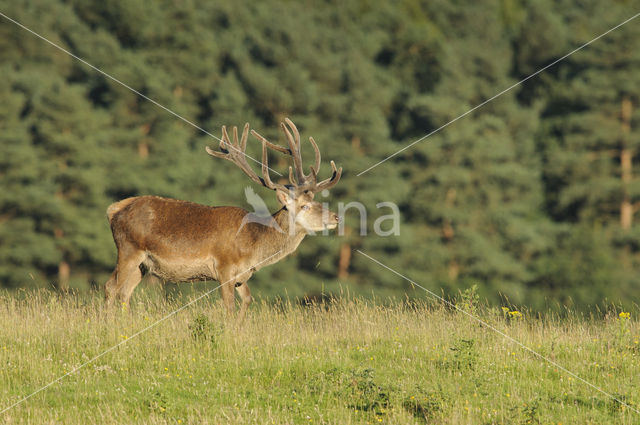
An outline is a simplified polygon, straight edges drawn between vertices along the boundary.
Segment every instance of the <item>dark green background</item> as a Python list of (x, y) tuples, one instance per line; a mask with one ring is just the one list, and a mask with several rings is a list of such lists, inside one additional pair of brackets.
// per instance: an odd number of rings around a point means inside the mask
[[(438, 293), (451, 294), (477, 283), (481, 295), (496, 303), (502, 297), (535, 309), (564, 304), (581, 307), (611, 302), (632, 303), (640, 293), (638, 216), (627, 229), (620, 225), (621, 204), (639, 205), (640, 191), (637, 177), (623, 182), (620, 159), (626, 149), (636, 167), (640, 140), (640, 20), (633, 21), (362, 176), (355, 175), (640, 11), (639, 1), (349, 1), (307, 2), (285, 1), (86, 1), (38, 0), (23, 2), (0, 0), (1, 11), (217, 136), (221, 125), (250, 125), (266, 136), (282, 143), (277, 125), (286, 115), (319, 142), (325, 160), (334, 159), (344, 170), (342, 180), (327, 199), (336, 210), (337, 202), (361, 201), (368, 209), (369, 236), (359, 236), (357, 229), (342, 237), (308, 237), (294, 256), (255, 275), (250, 284), (258, 296), (316, 294), (324, 291), (425, 296), (354, 251), (360, 249)], [(111, 202), (133, 195), (155, 194), (215, 205), (247, 206), (243, 189), (252, 183), (233, 164), (207, 156), (203, 148), (218, 142), (3, 18), (0, 22), (0, 285), (8, 288), (59, 286), (60, 264), (70, 265), (70, 288), (99, 288), (113, 268), (116, 253), (104, 212)], [(395, 201), (401, 208), (401, 236), (381, 238), (371, 233), (374, 219), (390, 210), (375, 208), (380, 201)], [(347, 277), (337, 279), (340, 246), (353, 250)], [(253, 184), (254, 189), (275, 208), (274, 194)], [(346, 222), (354, 230), (359, 218), (351, 209)], [(287, 163), (273, 156), (273, 164), (284, 172)], [(249, 152), (259, 156), (259, 144), (251, 139)], [(631, 106), (629, 119), (622, 114), (624, 103)], [(326, 178), (329, 169), (326, 162), (320, 174)]]

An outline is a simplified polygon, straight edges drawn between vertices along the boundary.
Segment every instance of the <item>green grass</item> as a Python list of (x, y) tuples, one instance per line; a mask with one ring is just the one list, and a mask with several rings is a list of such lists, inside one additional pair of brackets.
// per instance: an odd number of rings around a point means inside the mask
[[(323, 306), (303, 307), (287, 302), (277, 304), (255, 303), (242, 329), (228, 322), (216, 296), (200, 301), (133, 339), (129, 337), (182, 305), (186, 301), (165, 301), (138, 291), (129, 310), (103, 312), (100, 297), (58, 296), (49, 292), (39, 292), (20, 297), (5, 293), (0, 298), (0, 411), (119, 342), (127, 342), (1, 415), (0, 423), (75, 424), (103, 423), (198, 424), (206, 423), (263, 424), (367, 424), (538, 424), (638, 424), (640, 416), (459, 312), (425, 300), (420, 303), (386, 302), (384, 306), (369, 300), (347, 298)], [(640, 331), (635, 310), (627, 320), (614, 313), (601, 318), (548, 316), (541, 318), (505, 314), (501, 309), (467, 306), (478, 317), (636, 408), (640, 408)]]

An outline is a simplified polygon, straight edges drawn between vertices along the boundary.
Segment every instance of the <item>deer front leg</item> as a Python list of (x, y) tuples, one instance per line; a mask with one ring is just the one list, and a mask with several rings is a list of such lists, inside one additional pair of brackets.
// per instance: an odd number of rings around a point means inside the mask
[(244, 282), (238, 282), (236, 285), (236, 289), (242, 300), (242, 305), (238, 317), (238, 323), (242, 324), (246, 315), (249, 306), (253, 300), (251, 296), (250, 290), (246, 281)]
[(233, 279), (231, 276), (225, 279), (221, 279), (221, 284), (220, 289), (222, 301), (227, 311), (228, 315), (232, 315), (234, 311), (234, 284)]

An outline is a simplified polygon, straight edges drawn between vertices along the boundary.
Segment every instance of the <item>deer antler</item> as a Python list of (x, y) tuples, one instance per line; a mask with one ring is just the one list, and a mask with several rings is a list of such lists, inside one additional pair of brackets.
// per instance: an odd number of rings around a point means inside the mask
[(225, 159), (230, 161), (237, 165), (242, 171), (254, 181), (263, 185), (265, 185), (264, 181), (253, 171), (247, 162), (245, 156), (245, 152), (249, 129), (249, 124), (246, 122), (240, 142), (238, 142), (238, 138), (237, 127), (233, 127), (233, 142), (230, 141), (226, 128), (226, 126), (222, 126), (222, 138), (219, 146), (220, 152), (214, 150), (209, 147), (205, 148), (208, 154), (215, 157)]
[[(331, 177), (318, 183), (317, 176), (321, 162), (321, 155), (318, 147), (314, 139), (310, 136), (309, 141), (314, 149), (315, 157), (315, 165), (310, 167), (310, 174), (305, 174), (302, 166), (300, 135), (296, 126), (290, 119), (285, 118), (285, 122), (281, 123), (281, 127), (288, 141), (289, 149), (273, 144), (259, 134), (254, 129), (250, 132), (263, 143), (263, 157), (264, 159), (267, 146), (292, 156), (294, 168), (289, 167), (289, 179), (291, 186), (296, 193), (309, 192), (315, 193), (332, 187), (337, 184), (341, 176), (342, 168), (337, 169), (333, 160), (331, 163), (333, 173)], [(265, 168), (265, 162), (263, 158), (263, 173), (264, 177), (270, 181), (268, 172), (268, 168)], [(290, 132), (287, 126), (292, 130)], [(294, 170), (295, 172), (295, 181), (294, 178)]]
[(287, 186), (271, 182), (269, 174), (267, 147), (286, 154), (290, 154), (289, 149), (276, 145), (265, 140), (261, 142), (263, 146), (262, 167), (263, 177), (258, 176), (247, 162), (245, 153), (249, 130), (249, 124), (246, 122), (240, 140), (238, 140), (238, 131), (237, 127), (233, 126), (233, 140), (231, 141), (227, 132), (226, 126), (222, 126), (222, 138), (219, 147), (220, 151), (216, 151), (206, 146), (207, 153), (215, 157), (225, 159), (230, 161), (236, 165), (252, 180), (272, 190), (280, 189), (286, 191), (288, 190)]
[[(215, 157), (229, 160), (235, 164), (252, 180), (272, 190), (278, 189), (285, 191), (294, 190), (297, 194), (305, 192), (315, 193), (334, 186), (340, 180), (342, 168), (337, 169), (333, 160), (331, 164), (333, 173), (331, 177), (318, 183), (317, 176), (321, 161), (321, 154), (315, 141), (312, 137), (308, 138), (315, 152), (315, 165), (310, 167), (311, 173), (305, 174), (303, 170), (300, 145), (300, 134), (292, 121), (286, 118), (284, 123), (280, 123), (287, 140), (289, 149), (270, 142), (255, 131), (250, 131), (262, 144), (262, 177), (258, 176), (247, 162), (245, 153), (250, 124), (246, 123), (239, 141), (237, 127), (233, 127), (233, 138), (231, 142), (225, 126), (222, 127), (222, 138), (220, 144), (220, 151), (216, 151), (206, 146), (207, 153)], [(270, 178), (268, 162), (268, 148), (290, 155), (293, 159), (294, 168), (289, 167), (289, 179), (290, 185), (275, 183)]]

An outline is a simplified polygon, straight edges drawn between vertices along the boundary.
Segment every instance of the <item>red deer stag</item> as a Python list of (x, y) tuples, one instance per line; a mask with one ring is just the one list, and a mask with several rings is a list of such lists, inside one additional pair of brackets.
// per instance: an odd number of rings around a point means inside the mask
[[(315, 165), (310, 167), (310, 174), (304, 174), (300, 149), (300, 135), (295, 125), (287, 118), (281, 125), (289, 145), (288, 149), (270, 142), (252, 130), (252, 134), (262, 143), (262, 177), (258, 176), (246, 161), (245, 152), (250, 125), (246, 124), (240, 140), (234, 126), (232, 143), (223, 125), (220, 151), (205, 148), (210, 155), (232, 161), (253, 181), (275, 191), (282, 208), (264, 220), (247, 219), (252, 214), (241, 208), (228, 206), (212, 207), (184, 201), (153, 196), (131, 197), (110, 205), (106, 211), (117, 249), (117, 265), (105, 287), (106, 303), (111, 304), (116, 297), (126, 304), (145, 272), (166, 280), (178, 282), (201, 280), (217, 280), (220, 284), (221, 295), (228, 312), (234, 312), (234, 285), (243, 301), (239, 317), (244, 316), (252, 300), (247, 282), (256, 271), (265, 266), (276, 262), (295, 251), (307, 233), (336, 228), (340, 218), (313, 200), (315, 193), (333, 187), (340, 180), (342, 168), (336, 169), (335, 163), (331, 160), (332, 176), (318, 183), (317, 176), (321, 160), (320, 152), (313, 138), (309, 140), (315, 152)], [(291, 155), (294, 168), (289, 167), (289, 184), (274, 183), (269, 176), (267, 148)]]

